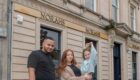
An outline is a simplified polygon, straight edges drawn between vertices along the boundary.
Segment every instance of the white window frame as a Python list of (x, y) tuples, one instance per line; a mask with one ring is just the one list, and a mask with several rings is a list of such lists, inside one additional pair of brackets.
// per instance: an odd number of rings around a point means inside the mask
[[(131, 26), (132, 30), (136, 31), (136, 7), (135, 6), (131, 4), (130, 7), (130, 21)], [(131, 9), (134, 9), (133, 12), (133, 15), (131, 15), (131, 11), (133, 11)], [(132, 22), (131, 23), (132, 19), (133, 17), (133, 22)], [(133, 25), (131, 24), (133, 23)]]
[(94, 0), (94, 11), (96, 11), (96, 5), (97, 7), (96, 3), (97, 4), (96, 1), (97, 0)]
[(113, 11), (113, 7), (115, 7), (117, 10), (116, 9), (117, 13), (116, 17), (117, 16), (116, 18), (118, 19), (114, 20), (113, 17), (113, 13), (112, 14), (112, 19), (117, 22), (119, 22), (119, 0), (117, 0), (117, 5), (115, 5), (113, 4), (113, 0), (112, 1), (112, 13)]
[(97, 5), (96, 0), (91, 0), (92, 2), (92, 6), (91, 4), (92, 8), (89, 7), (86, 3), (86, 1), (89, 1), (87, 0), (85, 0), (85, 7), (96, 12), (96, 3)]

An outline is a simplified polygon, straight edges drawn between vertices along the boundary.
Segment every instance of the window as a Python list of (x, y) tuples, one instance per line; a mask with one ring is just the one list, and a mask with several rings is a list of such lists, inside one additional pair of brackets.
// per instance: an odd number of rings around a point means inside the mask
[(55, 50), (53, 55), (52, 56), (54, 60), (55, 65), (57, 65), (60, 58), (60, 49), (61, 51), (60, 47), (61, 43), (60, 45), (61, 41), (60, 43), (61, 35), (60, 36), (61, 33), (60, 32), (55, 30), (44, 27), (41, 27), (41, 34), (40, 38), (41, 36), (41, 41), (40, 41), (42, 45), (42, 43), (43, 39), (48, 36), (54, 38), (55, 42)]
[[(54, 50), (52, 55), (53, 61), (55, 65), (55, 67), (57, 67), (59, 63), (61, 55), (61, 32), (56, 30), (44, 27), (41, 27), (40, 36), (40, 48), (42, 48), (42, 42), (44, 38), (48, 36), (53, 38), (55, 41), (55, 50)], [(56, 80), (59, 80), (59, 78), (60, 77), (56, 76)]]
[(117, 0), (112, 0), (112, 19), (117, 22), (118, 20), (118, 14), (119, 14), (118, 10), (119, 6), (118, 7), (119, 3), (118, 2), (120, 1)]
[[(92, 42), (97, 51), (97, 41), (90, 39), (87, 38), (85, 39), (85, 43), (89, 43), (89, 42)], [(99, 80), (97, 79), (97, 66), (95, 67), (95, 72), (93, 77), (93, 80)], [(98, 58), (97, 58), (98, 59)], [(98, 65), (98, 64), (97, 64)]]
[(136, 8), (135, 7), (131, 5), (130, 8), (130, 17), (131, 23), (131, 27), (135, 32), (136, 30)]
[(94, 11), (96, 11), (96, 0), (85, 0), (85, 6), (90, 9)]
[(137, 53), (136, 52), (132, 52), (132, 64), (133, 76), (133, 80), (137, 80)]

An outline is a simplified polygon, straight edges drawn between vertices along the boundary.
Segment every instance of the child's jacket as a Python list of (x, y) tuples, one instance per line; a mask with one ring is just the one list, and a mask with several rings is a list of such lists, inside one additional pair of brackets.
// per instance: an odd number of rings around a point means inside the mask
[(94, 49), (93, 45), (91, 45), (91, 51), (90, 58), (88, 60), (84, 60), (81, 65), (81, 69), (80, 67), (82, 74), (93, 72), (94, 74), (95, 67), (97, 64), (97, 52), (95, 48)]

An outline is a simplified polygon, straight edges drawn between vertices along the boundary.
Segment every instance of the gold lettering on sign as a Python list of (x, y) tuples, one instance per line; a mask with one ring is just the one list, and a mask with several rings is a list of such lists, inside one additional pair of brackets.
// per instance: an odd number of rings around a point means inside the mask
[(96, 31), (90, 28), (86, 28), (86, 33), (91, 34), (95, 36), (99, 37), (103, 39), (108, 40), (108, 35), (104, 33), (102, 33), (98, 31)]
[(52, 22), (57, 24), (64, 25), (65, 23), (64, 24), (64, 19), (51, 15), (43, 12), (41, 12), (41, 19), (43, 20)]
[(93, 35), (100, 37), (100, 32), (93, 32)]
[(94, 36), (100, 37), (100, 32), (92, 30), (93, 29), (87, 28), (86, 27), (86, 32), (89, 34), (96, 35)]
[(132, 48), (139, 50), (140, 50), (140, 47), (136, 45), (135, 46), (133, 43)]

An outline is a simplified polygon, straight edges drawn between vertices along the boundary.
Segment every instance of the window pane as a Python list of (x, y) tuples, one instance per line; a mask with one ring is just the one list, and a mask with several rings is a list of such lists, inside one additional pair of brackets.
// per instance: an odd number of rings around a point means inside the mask
[[(48, 37), (52, 37), (55, 41), (55, 49), (51, 55), (53, 59), (53, 61), (55, 65), (55, 67), (57, 67), (60, 59), (61, 53), (61, 32), (60, 32), (56, 30), (44, 27), (41, 27), (40, 36), (40, 46), (41, 46), (43, 45), (41, 45), (44, 38), (50, 36)], [(56, 75), (56, 80), (60, 80), (58, 75), (57, 77)], [(41, 48), (42, 47), (40, 47), (40, 48)]]
[(130, 7), (131, 11), (130, 9), (131, 13), (130, 11), (131, 16), (135, 17), (134, 16), (134, 9), (131, 5), (131, 9)]
[(117, 3), (118, 0), (112, 0), (112, 4), (115, 6), (117, 6), (118, 1)]
[(130, 15), (131, 23), (131, 27), (135, 32), (136, 30), (136, 20), (135, 11), (135, 7), (134, 6), (130, 6)]
[(117, 21), (117, 8), (113, 6), (112, 7), (112, 19), (115, 21)]
[(42, 47), (42, 42), (44, 38), (48, 36), (53, 38), (55, 41), (55, 51), (54, 51), (52, 56), (54, 60), (55, 65), (57, 65), (60, 57), (60, 44), (61, 46), (60, 42), (61, 44), (60, 38), (61, 40), (61, 35), (59, 34), (62, 34), (58, 31), (57, 31), (43, 27), (41, 29), (41, 36), (40, 34), (41, 42), (40, 40), (41, 44)]
[(92, 10), (96, 11), (95, 10), (95, 3), (96, 5), (95, 0), (92, 0)]
[(134, 22), (134, 18), (132, 16), (131, 18), (131, 26), (133, 29)]
[(86, 7), (90, 9), (94, 9), (92, 7), (93, 3), (92, 5), (92, 0), (85, 0)]
[(112, 19), (115, 21), (117, 21), (118, 15), (118, 0), (112, 0)]
[(92, 10), (96, 11), (95, 7), (96, 9), (96, 0), (85, 0), (85, 3), (86, 7)]

